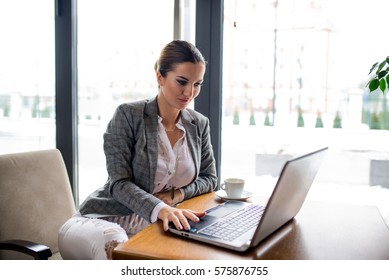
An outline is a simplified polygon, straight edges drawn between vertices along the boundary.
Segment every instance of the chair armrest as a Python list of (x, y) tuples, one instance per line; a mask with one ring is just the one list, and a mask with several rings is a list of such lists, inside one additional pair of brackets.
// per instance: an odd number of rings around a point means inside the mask
[(46, 260), (53, 255), (50, 249), (50, 248), (44, 245), (24, 240), (7, 240), (5, 241), (1, 241), (0, 244), (0, 250), (9, 250), (21, 252), (29, 255), (33, 257), (37, 260)]

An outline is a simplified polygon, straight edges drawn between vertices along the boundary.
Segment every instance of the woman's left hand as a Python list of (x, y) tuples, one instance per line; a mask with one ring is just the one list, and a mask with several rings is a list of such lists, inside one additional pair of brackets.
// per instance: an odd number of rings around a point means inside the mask
[(156, 197), (160, 199), (165, 203), (170, 206), (173, 206), (177, 204), (183, 200), (183, 196), (180, 190), (174, 190), (174, 196), (171, 191), (161, 192), (155, 194)]

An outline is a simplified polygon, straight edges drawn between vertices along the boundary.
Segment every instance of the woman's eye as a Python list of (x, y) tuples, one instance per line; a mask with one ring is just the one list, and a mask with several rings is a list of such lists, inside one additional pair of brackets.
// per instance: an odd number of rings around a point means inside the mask
[(202, 83), (197, 83), (196, 82), (195, 87), (201, 87), (202, 85)]
[(178, 83), (183, 86), (187, 84), (187, 81), (183, 80), (177, 80)]

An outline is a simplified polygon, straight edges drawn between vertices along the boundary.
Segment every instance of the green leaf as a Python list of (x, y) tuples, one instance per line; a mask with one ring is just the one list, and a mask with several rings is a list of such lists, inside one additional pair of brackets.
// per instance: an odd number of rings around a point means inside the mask
[(386, 75), (386, 80), (388, 87), (389, 85), (389, 75), (387, 77)]
[(386, 61), (389, 65), (389, 56), (386, 57)]
[(384, 77), (388, 74), (388, 71), (384, 70), (385, 71), (380, 71), (382, 72), (378, 73), (378, 79), (380, 79)]
[(386, 88), (386, 80), (385, 79), (381, 79), (379, 82), (380, 89), (384, 94), (384, 92)]
[(375, 79), (371, 80), (369, 84), (369, 88), (370, 92), (374, 91), (375, 90), (379, 87), (379, 81), (378, 79)]
[(369, 75), (372, 73), (377, 66), (378, 64), (378, 62), (377, 62), (373, 64), (369, 72)]
[(378, 76), (378, 74), (382, 69), (385, 65), (387, 63), (385, 59), (383, 62), (381, 62), (376, 73)]

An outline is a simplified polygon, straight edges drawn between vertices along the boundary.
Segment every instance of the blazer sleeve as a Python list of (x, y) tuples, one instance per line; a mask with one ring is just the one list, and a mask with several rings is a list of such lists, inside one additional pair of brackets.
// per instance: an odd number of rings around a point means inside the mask
[(106, 157), (106, 164), (109, 177), (108, 184), (108, 190), (112, 198), (135, 213), (150, 221), (151, 215), (153, 208), (161, 201), (150, 193), (149, 176), (147, 149), (143, 118), (143, 110), (134, 106), (132, 107), (128, 104), (123, 104), (117, 108), (107, 127), (106, 133), (104, 135), (104, 150)]

